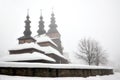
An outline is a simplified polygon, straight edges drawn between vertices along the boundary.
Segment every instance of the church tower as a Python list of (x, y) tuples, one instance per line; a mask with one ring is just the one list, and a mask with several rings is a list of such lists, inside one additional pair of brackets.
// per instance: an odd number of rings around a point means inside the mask
[(39, 24), (38, 28), (39, 26), (38, 32), (37, 30), (38, 36), (39, 36), (46, 33), (46, 31), (44, 29), (44, 23), (42, 14), (42, 10), (41, 9), (41, 14)]
[(29, 12), (28, 10), (25, 22), (25, 31), (23, 32), (24, 36), (23, 36), (19, 38), (18, 37), (19, 43), (19, 44), (28, 43), (35, 42), (35, 39), (32, 37), (31, 36), (32, 33), (30, 29), (31, 26), (30, 25), (31, 21), (29, 20), (30, 16), (29, 18)]
[(58, 51), (62, 54), (63, 52), (63, 48), (61, 44), (61, 38), (60, 40), (61, 36), (57, 29), (57, 24), (54, 22), (56, 22), (55, 19), (54, 15), (55, 16), (53, 12), (52, 11), (51, 18), (51, 22), (49, 26), (50, 28), (47, 33), (47, 34), (51, 39), (57, 46)]

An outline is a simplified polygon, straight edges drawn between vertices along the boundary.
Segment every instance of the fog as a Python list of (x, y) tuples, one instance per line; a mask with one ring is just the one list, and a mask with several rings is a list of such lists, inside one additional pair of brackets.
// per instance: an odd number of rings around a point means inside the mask
[(29, 13), (31, 22), (31, 26), (32, 36), (34, 36), (37, 34), (39, 17), (40, 17), (40, 9), (42, 9), (43, 20), (45, 21), (45, 29), (48, 30), (48, 25), (50, 24), (50, 20), (52, 9), (52, 7), (55, 14), (56, 22), (58, 26), (58, 30), (61, 34), (61, 38), (63, 47), (64, 47), (64, 51), (69, 53), (70, 55), (72, 54), (73, 55), (77, 48), (78, 41), (83, 38), (90, 38), (94, 39), (99, 42), (101, 46), (105, 49), (109, 56), (108, 56), (110, 60), (114, 62), (119, 63), (120, 53), (120, 4), (120, 0), (0, 0), (0, 49), (0, 56), (2, 56), (8, 54), (8, 52), (7, 51), (11, 49), (14, 45), (18, 43), (17, 38), (21, 37), (23, 34), (25, 24), (24, 23), (27, 13), (27, 9), (29, 9)]

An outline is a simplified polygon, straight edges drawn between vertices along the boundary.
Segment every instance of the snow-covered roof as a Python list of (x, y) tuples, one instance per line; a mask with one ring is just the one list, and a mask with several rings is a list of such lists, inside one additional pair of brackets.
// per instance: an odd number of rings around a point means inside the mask
[(25, 43), (23, 44), (19, 44), (17, 45), (13, 48), (10, 50), (20, 50), (30, 48), (32, 48), (45, 52), (45, 54), (52, 54), (50, 53), (56, 54), (56, 55), (65, 59), (65, 57), (58, 51), (52, 47), (50, 46), (46, 46), (42, 47), (40, 46), (36, 43)]
[(56, 55), (65, 59), (66, 59), (60, 52), (50, 46), (44, 47), (45, 48), (44, 52), (45, 50), (45, 54), (52, 54), (50, 53), (56, 54)]
[(0, 67), (21, 67), (34, 68), (50, 68), (63, 69), (113, 69), (111, 67), (99, 66), (91, 66), (87, 65), (73, 64), (55, 64), (41, 63), (27, 63), (21, 62), (23, 63), (15, 62), (0, 62)]
[(57, 46), (50, 38), (50, 37), (45, 34), (39, 36), (35, 36), (35, 38), (38, 43), (43, 42), (50, 42), (54, 45)]
[(35, 52), (33, 53), (27, 53), (17, 54), (13, 54), (6, 56), (0, 58), (0, 61), (19, 61), (32, 60), (45, 60), (55, 62), (55, 60), (54, 59), (43, 54), (41, 53)]
[(17, 44), (12, 48), (10, 49), (13, 50), (18, 50), (30, 48), (34, 48), (40, 50), (41, 46), (40, 46), (36, 43), (26, 43), (22, 44)]

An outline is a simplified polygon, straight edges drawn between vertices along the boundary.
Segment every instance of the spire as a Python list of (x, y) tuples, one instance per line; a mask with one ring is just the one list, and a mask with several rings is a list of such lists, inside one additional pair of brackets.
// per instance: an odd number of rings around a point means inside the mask
[(53, 27), (57, 28), (56, 27), (58, 26), (54, 23), (56, 22), (55, 19), (55, 15), (53, 11), (53, 7), (52, 9), (51, 20), (51, 24), (48, 26), (52, 28)]
[(37, 32), (38, 32), (38, 35), (41, 35), (47, 32), (44, 30), (44, 23), (42, 14), (42, 10), (40, 10), (41, 12), (41, 13), (39, 24), (38, 28), (39, 26), (39, 28)]
[(29, 43), (37, 41), (32, 37), (31, 38), (31, 33), (32, 33), (30, 29), (31, 25), (30, 27), (31, 20), (30, 22), (29, 17), (30, 19), (29, 14), (29, 10), (28, 8), (27, 13), (26, 20), (24, 21), (25, 23), (25, 29), (23, 33), (25, 35), (23, 36), (19, 38), (18, 37), (19, 43), (20, 44)]
[(54, 17), (54, 12), (52, 7), (52, 12), (51, 16)]
[(27, 9), (27, 14), (26, 18), (29, 19), (29, 9)]
[(51, 22), (49, 26), (50, 28), (47, 33), (47, 34), (51, 39), (57, 46), (57, 50), (62, 54), (63, 53), (63, 49), (61, 43), (61, 39), (60, 38), (61, 36), (57, 29), (57, 24), (54, 22), (56, 22), (55, 19), (55, 15), (53, 11), (53, 10), (52, 8), (51, 18)]
[(47, 34), (52, 33), (58, 33), (59, 35), (59, 33), (56, 28), (57, 26), (58, 25), (54, 22), (56, 22), (55, 19), (55, 15), (53, 11), (53, 10), (52, 8), (51, 18), (49, 19), (51, 19), (49, 27), (50, 27), (50, 28), (47, 33)]
[(25, 37), (30, 37), (32, 32), (30, 30), (30, 25), (31, 21), (28, 19), (30, 18), (29, 15), (29, 8), (27, 11), (27, 14), (25, 22), (25, 29), (24, 33), (23, 33)]
[(42, 20), (43, 19), (42, 14), (42, 9), (40, 10), (41, 14), (40, 19)]

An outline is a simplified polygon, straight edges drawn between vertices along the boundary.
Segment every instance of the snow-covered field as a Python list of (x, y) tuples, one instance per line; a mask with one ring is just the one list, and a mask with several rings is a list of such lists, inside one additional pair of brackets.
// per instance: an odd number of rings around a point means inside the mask
[(120, 73), (116, 73), (113, 75), (99, 76), (89, 77), (85, 78), (81, 77), (60, 77), (56, 78), (42, 77), (28, 77), (14, 76), (0, 75), (0, 80), (49, 80), (47, 79), (52, 80), (120, 80)]

